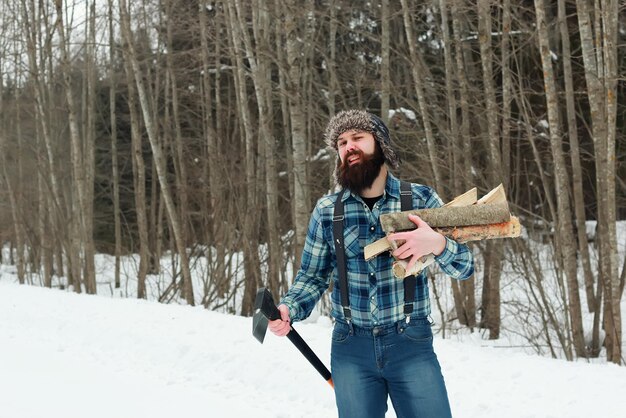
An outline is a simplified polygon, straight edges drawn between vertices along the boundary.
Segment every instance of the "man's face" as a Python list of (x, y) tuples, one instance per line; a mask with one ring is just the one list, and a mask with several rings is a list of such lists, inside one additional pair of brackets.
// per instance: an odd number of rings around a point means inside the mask
[(373, 154), (375, 146), (375, 140), (372, 134), (368, 132), (350, 130), (339, 135), (337, 142), (337, 146), (340, 159), (343, 164), (346, 158), (350, 153), (348, 166), (357, 162), (357, 157), (352, 153), (356, 150), (360, 150), (366, 154)]
[(338, 170), (338, 180), (340, 185), (354, 192), (360, 193), (361, 191), (370, 187), (378, 175), (384, 162), (384, 156), (380, 148), (373, 135), (368, 132), (350, 130), (339, 135), (337, 143), (338, 151), (340, 159)]

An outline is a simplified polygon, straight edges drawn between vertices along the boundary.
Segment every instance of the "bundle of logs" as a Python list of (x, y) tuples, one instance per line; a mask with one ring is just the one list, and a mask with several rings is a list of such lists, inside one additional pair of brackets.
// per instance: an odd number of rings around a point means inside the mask
[[(518, 217), (511, 216), (503, 186), (500, 185), (478, 200), (477, 196), (477, 188), (472, 189), (439, 208), (406, 211), (384, 214), (380, 216), (381, 226), (387, 236), (392, 233), (415, 229), (416, 225), (408, 219), (408, 214), (414, 214), (419, 216), (437, 232), (460, 243), (479, 240), (519, 237), (521, 231), (521, 227)], [(434, 255), (431, 254), (423, 257), (407, 271), (408, 260), (395, 260), (393, 266), (393, 272), (396, 277), (401, 278), (416, 274), (435, 261)], [(394, 251), (400, 243), (383, 238), (365, 247), (365, 259), (368, 260), (386, 251)]]

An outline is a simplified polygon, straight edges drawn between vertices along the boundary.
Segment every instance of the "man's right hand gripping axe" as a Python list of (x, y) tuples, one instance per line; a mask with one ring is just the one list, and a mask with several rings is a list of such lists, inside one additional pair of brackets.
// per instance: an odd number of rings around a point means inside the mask
[(286, 336), (307, 359), (330, 385), (333, 386), (331, 373), (291, 325), (289, 321), (289, 315), (288, 308), (284, 305), (280, 305), (280, 310), (275, 304), (270, 291), (266, 288), (260, 288), (257, 292), (255, 302), (255, 312), (253, 316), (253, 335), (259, 342), (263, 343), (269, 322), (270, 321), (282, 320), (272, 324), (272, 332), (280, 336)]

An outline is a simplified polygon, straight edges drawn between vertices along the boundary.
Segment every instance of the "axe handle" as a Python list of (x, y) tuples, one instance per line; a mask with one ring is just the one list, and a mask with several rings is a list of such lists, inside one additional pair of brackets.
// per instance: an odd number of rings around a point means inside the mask
[(313, 351), (292, 326), (290, 331), (286, 336), (315, 368), (318, 372), (330, 385), (334, 387), (332, 380), (331, 373)]
[[(319, 358), (315, 354), (293, 327), (291, 327), (287, 335), (288, 338), (304, 356), (315, 368), (322, 377), (334, 388), (330, 372), (325, 366)], [(281, 314), (274, 302), (271, 294), (267, 288), (260, 288), (257, 292), (255, 303), (256, 315), (262, 315), (269, 321), (281, 319)], [(265, 334), (266, 329), (263, 329), (263, 337)], [(262, 342), (263, 338), (256, 337)]]

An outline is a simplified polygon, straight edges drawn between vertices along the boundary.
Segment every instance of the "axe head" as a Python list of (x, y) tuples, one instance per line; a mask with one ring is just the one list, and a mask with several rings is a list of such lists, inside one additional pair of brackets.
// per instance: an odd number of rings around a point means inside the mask
[(260, 288), (256, 294), (253, 318), (253, 336), (261, 343), (263, 343), (269, 321), (272, 320), (280, 319), (280, 312), (274, 302), (271, 292), (266, 288)]

